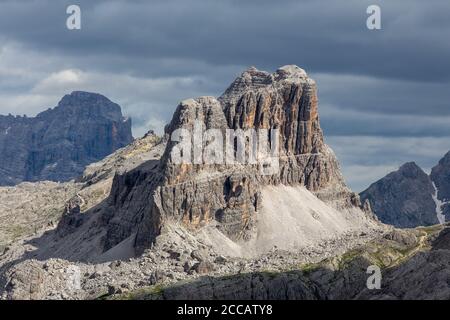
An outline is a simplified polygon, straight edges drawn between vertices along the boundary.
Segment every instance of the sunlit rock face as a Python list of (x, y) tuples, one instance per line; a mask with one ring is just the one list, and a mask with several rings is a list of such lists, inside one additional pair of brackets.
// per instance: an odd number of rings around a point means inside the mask
[[(322, 200), (339, 209), (360, 206), (359, 197), (347, 188), (342, 177), (335, 155), (325, 143), (319, 122), (316, 83), (298, 66), (284, 66), (272, 74), (252, 68), (243, 72), (219, 98), (205, 97), (185, 100), (179, 104), (170, 123), (166, 127), (167, 146), (158, 166), (148, 172), (143, 170), (131, 172), (117, 178), (111, 197), (113, 208), (107, 211), (115, 213), (104, 216), (107, 230), (105, 249), (110, 249), (135, 233), (135, 247), (142, 249), (149, 246), (166, 222), (174, 221), (183, 223), (186, 227), (194, 229), (214, 223), (220, 231), (234, 241), (249, 240), (255, 233), (257, 212), (261, 209), (261, 187), (268, 185), (279, 185), (304, 186)], [(177, 143), (169, 138), (178, 129), (194, 130), (196, 122), (206, 129), (232, 130), (241, 129), (279, 129), (279, 169), (271, 174), (262, 174), (259, 165), (241, 164), (230, 166), (223, 164), (181, 164), (173, 161), (171, 154)]]

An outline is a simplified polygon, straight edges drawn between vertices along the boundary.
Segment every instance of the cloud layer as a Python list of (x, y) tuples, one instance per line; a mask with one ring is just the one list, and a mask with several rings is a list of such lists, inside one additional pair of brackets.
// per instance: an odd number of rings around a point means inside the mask
[[(161, 130), (180, 100), (199, 95), (219, 95), (241, 71), (251, 65), (271, 71), (284, 64), (296, 64), (307, 70), (318, 82), (321, 120), (328, 142), (336, 151), (349, 184), (356, 190), (360, 190), (406, 161), (415, 160), (428, 170), (450, 147), (450, 89), (450, 18), (450, 2), (437, 0), (423, 1), (306, 0), (302, 1), (236, 0), (206, 1), (197, 0), (141, 1), (77, 1), (82, 11), (82, 30), (70, 31), (65, 28), (66, 10), (71, 1), (0, 1), (0, 113), (26, 114), (31, 115), (55, 105), (64, 94), (74, 90), (84, 90), (102, 93), (122, 105), (125, 113), (134, 119), (134, 131), (137, 136), (149, 129)], [(382, 8), (382, 30), (372, 32), (366, 28), (366, 7), (375, 3)]]

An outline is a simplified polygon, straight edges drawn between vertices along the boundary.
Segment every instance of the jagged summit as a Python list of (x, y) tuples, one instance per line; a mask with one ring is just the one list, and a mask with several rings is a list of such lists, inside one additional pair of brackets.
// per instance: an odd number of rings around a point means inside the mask
[(397, 227), (407, 228), (432, 225), (448, 221), (450, 214), (450, 151), (439, 162), (439, 164), (432, 168), (431, 174), (427, 175), (415, 162), (409, 162), (402, 165), (397, 171), (389, 173), (388, 175), (374, 183), (367, 189), (360, 193), (361, 199), (369, 201), (374, 212), (382, 222), (393, 225)]
[[(91, 117), (105, 117), (115, 121), (119, 120), (124, 121), (130, 121), (129, 119), (122, 116), (121, 107), (103, 95), (96, 93), (81, 91), (73, 91), (72, 93), (65, 95), (54, 109), (59, 112), (68, 113), (83, 113)], [(36, 117), (43, 116), (41, 114)]]
[(81, 175), (86, 165), (99, 160), (130, 143), (133, 139), (131, 132), (131, 120), (123, 117), (120, 106), (101, 95), (87, 92), (76, 91), (63, 97), (57, 106), (40, 113), (35, 117), (20, 117), (0, 116), (0, 149), (2, 153), (0, 157), (0, 185), (13, 185), (25, 181), (51, 180), (56, 181), (67, 181)]
[(237, 79), (248, 78), (258, 79), (259, 78), (271, 79), (273, 82), (286, 79), (301, 81), (309, 78), (305, 70), (301, 68), (296, 65), (286, 65), (277, 69), (275, 72), (271, 73), (264, 71), (259, 71), (254, 65), (245, 70)]
[(400, 167), (398, 171), (402, 174), (407, 177), (414, 178), (424, 174), (424, 171), (414, 162), (407, 162)]
[(58, 104), (58, 107), (71, 106), (77, 107), (81, 107), (87, 105), (92, 106), (91, 103), (95, 101), (95, 102), (104, 104), (103, 107), (107, 108), (112, 106), (117, 107), (118, 105), (114, 103), (109, 99), (103, 95), (96, 93), (89, 92), (83, 91), (74, 91), (69, 94), (64, 95)]
[(288, 81), (298, 83), (298, 84), (306, 82), (314, 83), (313, 79), (310, 79), (305, 71), (296, 65), (288, 65), (281, 67), (273, 73), (258, 70), (257, 68), (253, 66), (244, 71), (241, 75), (237, 77), (233, 83), (229, 86), (219, 100), (223, 102), (237, 98), (243, 91), (248, 90), (269, 89), (270, 86), (275, 86), (278, 84), (283, 85), (282, 81)]
[(286, 65), (282, 67), (281, 67), (275, 72), (274, 76), (276, 80), (283, 79), (296, 80), (300, 81), (301, 80), (307, 79), (309, 78), (305, 70), (295, 65)]

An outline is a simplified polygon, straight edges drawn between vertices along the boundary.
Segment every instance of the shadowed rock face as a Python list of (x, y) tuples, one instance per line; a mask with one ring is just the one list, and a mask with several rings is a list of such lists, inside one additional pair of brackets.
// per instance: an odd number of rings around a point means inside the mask
[(393, 172), (371, 185), (367, 190), (363, 191), (360, 195), (363, 201), (367, 199), (370, 203), (373, 211), (382, 222), (404, 228), (437, 224), (436, 206), (431, 196), (435, 192), (430, 178), (417, 164), (411, 162), (405, 164), (397, 171)]
[(382, 222), (402, 228), (407, 228), (421, 226), (427, 226), (448, 221), (450, 217), (450, 152), (448, 152), (432, 170), (429, 176), (416, 164), (412, 162), (404, 164), (398, 171), (391, 173), (373, 184), (367, 189), (360, 193), (361, 200), (369, 202), (374, 213)]
[(62, 98), (57, 107), (38, 114), (35, 118), (7, 116), (0, 116), (0, 185), (14, 185), (24, 181), (38, 181), (42, 180), (61, 181), (67, 181), (80, 175), (88, 164), (98, 161), (118, 149), (127, 145), (133, 140), (131, 132), (131, 121), (123, 117), (120, 106), (112, 102), (102, 95), (84, 92), (74, 92)]

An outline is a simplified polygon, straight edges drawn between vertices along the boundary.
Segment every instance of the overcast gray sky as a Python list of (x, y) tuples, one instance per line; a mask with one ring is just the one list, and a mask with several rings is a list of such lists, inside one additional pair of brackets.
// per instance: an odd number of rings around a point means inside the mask
[[(31, 116), (56, 104), (63, 95), (74, 90), (100, 92), (121, 105), (125, 114), (134, 118), (134, 136), (139, 136), (149, 129), (160, 130), (170, 118), (178, 102), (183, 99), (203, 95), (220, 95), (238, 74), (251, 65), (270, 72), (285, 64), (296, 64), (303, 68), (316, 80), (319, 90), (319, 110), (326, 139), (338, 155), (346, 180), (355, 191), (360, 191), (406, 161), (415, 161), (428, 171), (450, 148), (450, 1), (442, 0), (421, 1), (417, 0), (378, 1), (372, 0), (293, 0), (287, 1), (251, 0), (99, 1), (58, 1), (44, 0), (0, 1), (0, 114), (26, 114)], [(66, 7), (77, 3), (82, 9), (82, 30), (70, 31), (66, 29)], [(371, 3), (381, 6), (382, 30), (371, 31), (366, 28), (366, 9)]]

